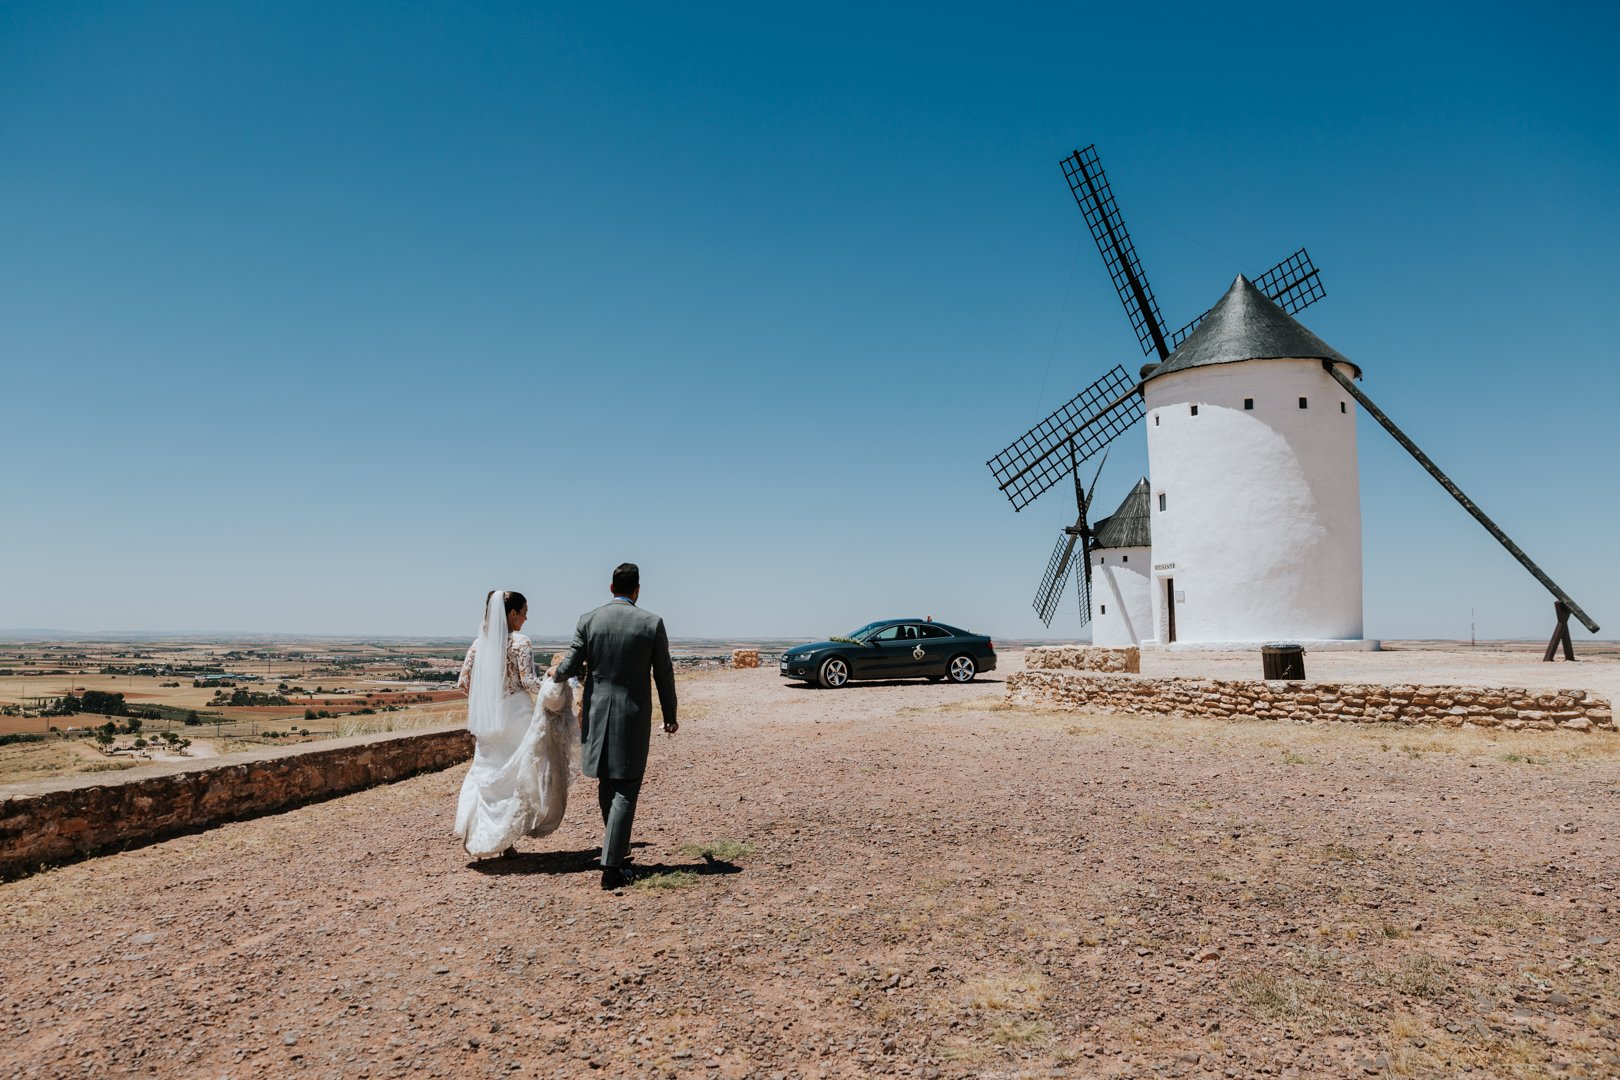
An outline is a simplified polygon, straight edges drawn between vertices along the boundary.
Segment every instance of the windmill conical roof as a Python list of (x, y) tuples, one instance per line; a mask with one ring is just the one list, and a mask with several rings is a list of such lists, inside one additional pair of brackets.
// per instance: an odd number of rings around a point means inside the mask
[(1331, 360), (1349, 364), (1360, 377), (1360, 369), (1291, 316), (1240, 273), (1225, 294), (1170, 356), (1146, 375), (1146, 380), (1185, 369), (1266, 358), (1293, 358)]
[(1093, 548), (1126, 548), (1151, 546), (1150, 518), (1150, 485), (1144, 477), (1131, 490), (1114, 514), (1096, 525)]

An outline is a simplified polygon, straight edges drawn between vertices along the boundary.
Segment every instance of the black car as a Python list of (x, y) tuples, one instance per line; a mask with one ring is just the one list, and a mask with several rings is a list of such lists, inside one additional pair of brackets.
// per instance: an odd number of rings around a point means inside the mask
[(929, 619), (884, 619), (867, 624), (844, 637), (793, 647), (784, 652), (779, 667), (780, 676), (836, 689), (853, 680), (890, 679), (921, 677), (934, 681), (946, 678), (958, 683), (971, 682), (979, 672), (995, 670), (996, 656), (992, 639)]

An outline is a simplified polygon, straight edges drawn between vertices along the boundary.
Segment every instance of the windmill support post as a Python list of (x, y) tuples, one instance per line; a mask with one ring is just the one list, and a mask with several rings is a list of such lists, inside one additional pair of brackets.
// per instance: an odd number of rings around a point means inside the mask
[(1356, 385), (1352, 379), (1337, 368), (1333, 361), (1323, 360), (1323, 369), (1359, 402), (1426, 471), (1553, 595), (1558, 625), (1544, 657), (1544, 661), (1552, 661), (1561, 642), (1567, 660), (1575, 660), (1567, 619), (1573, 614), (1592, 634), (1599, 632), (1599, 626), (1513, 541)]
[(1553, 662), (1561, 644), (1566, 660), (1575, 661), (1575, 657), (1568, 622), (1572, 610), (1561, 600), (1555, 600), (1555, 608), (1556, 626), (1543, 657), (1544, 662)]

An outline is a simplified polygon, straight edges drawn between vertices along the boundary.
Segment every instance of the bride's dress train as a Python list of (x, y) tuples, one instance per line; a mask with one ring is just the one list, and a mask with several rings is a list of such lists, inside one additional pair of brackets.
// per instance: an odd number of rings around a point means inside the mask
[(472, 856), (480, 858), (503, 853), (521, 836), (545, 836), (560, 826), (565, 810), (571, 770), (578, 761), (580, 734), (572, 705), (573, 686), (536, 677), (531, 642), (521, 633), (509, 632), (502, 591), (489, 593), (485, 620), (478, 639), (469, 648), (457, 686), (469, 694), (468, 726), (475, 738), (475, 754), (459, 797), (454, 829)]
[(560, 827), (565, 811), (572, 770), (577, 766), (580, 738), (570, 684), (542, 680), (536, 700), (527, 692), (506, 694), (501, 703), (502, 721), (498, 731), (477, 736), (473, 761), (459, 795), (455, 830), (472, 856), (480, 858), (500, 854), (522, 837), (545, 836)]

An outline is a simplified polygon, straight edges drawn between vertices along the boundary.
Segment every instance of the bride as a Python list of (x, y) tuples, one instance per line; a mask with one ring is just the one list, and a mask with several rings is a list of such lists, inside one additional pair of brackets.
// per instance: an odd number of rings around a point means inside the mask
[(475, 738), (475, 756), (460, 793), (454, 830), (474, 858), (516, 854), (513, 844), (521, 836), (545, 836), (560, 826), (565, 810), (571, 767), (581, 743), (569, 684), (536, 678), (530, 640), (519, 631), (528, 617), (527, 601), (521, 593), (496, 590), (487, 595), (481, 632), (468, 651), (457, 687), (468, 696), (468, 726)]

